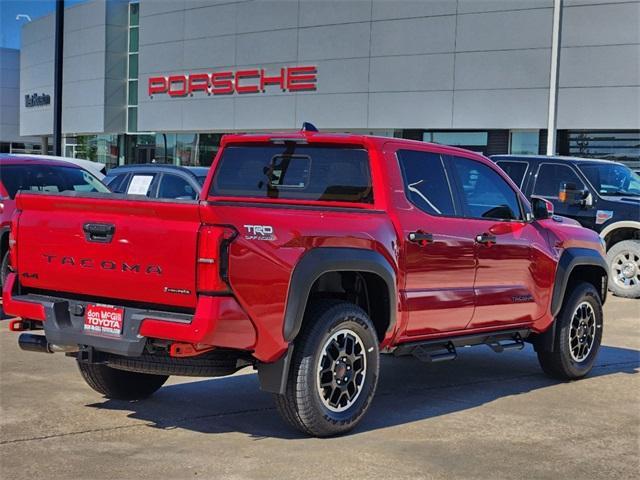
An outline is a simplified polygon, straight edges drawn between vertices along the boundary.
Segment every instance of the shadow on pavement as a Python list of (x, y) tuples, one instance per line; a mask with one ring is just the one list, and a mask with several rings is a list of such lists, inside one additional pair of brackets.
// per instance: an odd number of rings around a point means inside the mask
[[(506, 397), (523, 394), (563, 383), (544, 376), (540, 369), (533, 349), (529, 346), (522, 352), (511, 352), (495, 355), (481, 348), (465, 349), (457, 361), (437, 364), (424, 364), (410, 357), (398, 358), (383, 356), (378, 390), (372, 405), (361, 424), (354, 430), (353, 434), (405, 424), (472, 408)], [(134, 402), (108, 400), (88, 406), (100, 409), (130, 411), (129, 417), (149, 422), (152, 427), (165, 429), (178, 428), (211, 434), (231, 432), (243, 432), (257, 439), (268, 437), (287, 439), (307, 438), (290, 428), (279, 418), (269, 394), (259, 391), (256, 374), (248, 374), (165, 386), (150, 399)], [(602, 346), (596, 365), (586, 381), (590, 378), (621, 373), (636, 374), (640, 366), (640, 351), (616, 347)]]

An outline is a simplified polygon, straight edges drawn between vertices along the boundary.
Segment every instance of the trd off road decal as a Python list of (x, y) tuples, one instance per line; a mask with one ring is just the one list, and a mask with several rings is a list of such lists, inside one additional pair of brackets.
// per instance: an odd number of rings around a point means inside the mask
[(244, 225), (245, 230), (246, 229), (247, 233), (244, 238), (248, 240), (275, 240), (276, 238), (273, 227), (266, 225)]

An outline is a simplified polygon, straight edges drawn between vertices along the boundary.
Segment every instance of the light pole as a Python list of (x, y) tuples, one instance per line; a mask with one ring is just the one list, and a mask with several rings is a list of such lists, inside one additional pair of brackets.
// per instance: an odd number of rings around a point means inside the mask
[(554, 4), (552, 34), (551, 62), (549, 89), (548, 117), (547, 128), (547, 138), (546, 155), (550, 156), (556, 153), (557, 116), (559, 71), (562, 19), (562, 0), (554, 0)]
[(54, 67), (54, 107), (53, 130), (54, 155), (58, 156), (62, 156), (62, 96), (63, 66), (63, 48), (64, 26), (64, 0), (56, 0), (55, 29), (55, 44)]

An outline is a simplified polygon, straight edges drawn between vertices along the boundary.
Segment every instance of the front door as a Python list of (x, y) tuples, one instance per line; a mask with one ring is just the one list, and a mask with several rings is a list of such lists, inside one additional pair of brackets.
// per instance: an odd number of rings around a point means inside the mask
[(475, 309), (468, 328), (482, 328), (529, 323), (544, 315), (553, 278), (553, 261), (546, 251), (544, 233), (535, 222), (527, 222), (518, 194), (494, 168), (477, 160), (456, 156), (447, 158), (464, 213), (466, 230), (474, 236), (477, 267), (474, 284), (475, 298)]
[(399, 163), (405, 192), (395, 192), (394, 201), (404, 236), (403, 256), (405, 283), (402, 297), (408, 316), (407, 326), (404, 336), (414, 337), (464, 329), (470, 320), (474, 309), (473, 287), (475, 270), (474, 245), (472, 237), (465, 234), (464, 221), (456, 217), (458, 212), (453, 197), (450, 183), (440, 154), (427, 151), (402, 149), (386, 153), (388, 160)]

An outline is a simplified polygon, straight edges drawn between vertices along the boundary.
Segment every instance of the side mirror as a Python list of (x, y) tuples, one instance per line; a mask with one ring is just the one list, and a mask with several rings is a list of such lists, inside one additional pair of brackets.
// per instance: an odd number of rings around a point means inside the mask
[(578, 190), (575, 183), (567, 182), (560, 183), (561, 184), (558, 196), (560, 202), (564, 203), (573, 204), (580, 203), (583, 194), (582, 191)]
[(593, 195), (587, 190), (579, 190), (574, 183), (568, 182), (561, 183), (561, 185), (558, 197), (560, 202), (569, 204), (570, 205), (579, 205), (583, 207), (588, 207), (593, 205)]
[(531, 199), (532, 213), (533, 211), (533, 218), (537, 220), (542, 220), (550, 218), (554, 215), (554, 208), (553, 204), (549, 201), (541, 197), (533, 196)]

